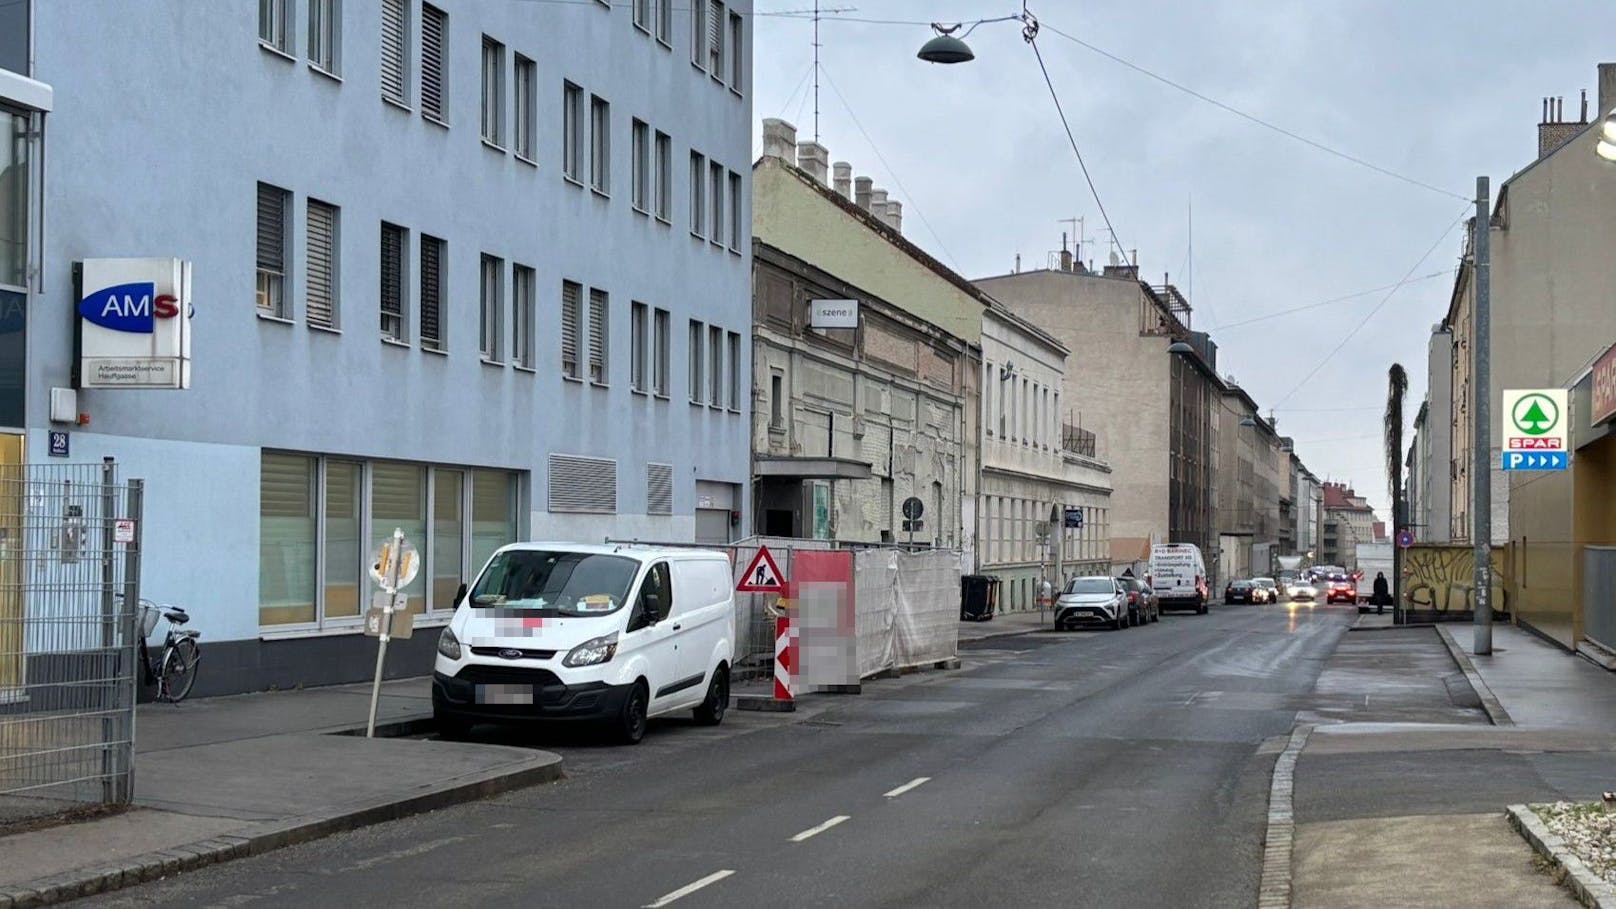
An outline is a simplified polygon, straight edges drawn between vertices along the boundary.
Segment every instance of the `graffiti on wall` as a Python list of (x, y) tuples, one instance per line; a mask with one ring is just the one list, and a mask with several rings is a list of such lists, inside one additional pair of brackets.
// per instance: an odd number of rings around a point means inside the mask
[[(1406, 615), (1415, 620), (1467, 619), (1473, 614), (1475, 561), (1473, 547), (1451, 545), (1416, 545), (1404, 551), (1402, 566), (1402, 593)], [(1503, 571), (1502, 549), (1495, 547), (1492, 551), (1492, 603), (1494, 612), (1508, 612)]]

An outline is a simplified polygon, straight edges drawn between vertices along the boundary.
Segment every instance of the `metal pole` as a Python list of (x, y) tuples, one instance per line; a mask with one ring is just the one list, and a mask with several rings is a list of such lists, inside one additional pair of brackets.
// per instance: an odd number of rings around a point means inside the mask
[[(112, 457), (103, 458), (100, 493), (101, 601), (101, 658), (107, 661), (107, 668), (115, 667), (117, 640), (116, 629), (117, 611), (115, 595), (116, 572), (114, 563), (116, 504), (116, 468)], [(101, 761), (102, 803), (117, 804), (119, 794), (118, 775), (119, 727), (115, 716), (118, 698), (114, 694), (107, 705), (115, 708), (102, 717), (102, 746)]]
[(1399, 540), (1402, 531), (1408, 522), (1407, 505), (1400, 493), (1393, 503), (1394, 518), (1393, 525), (1393, 577), (1390, 582), (1393, 599), (1393, 625), (1403, 625), (1402, 607), (1402, 581), (1401, 574), (1404, 551)]
[(1488, 176), (1479, 176), (1476, 183), (1477, 191), (1474, 236), (1475, 271), (1474, 334), (1472, 349), (1474, 398), (1473, 417), (1473, 459), (1472, 474), (1473, 494), (1472, 541), (1474, 545), (1474, 629), (1473, 652), (1478, 655), (1490, 655), (1492, 651), (1492, 626), (1490, 554), (1491, 549), (1490, 352), (1490, 196)]
[(127, 682), (123, 684), (119, 707), (127, 712), (128, 733), (124, 761), (125, 770), (119, 802), (126, 803), (132, 801), (134, 770), (134, 758), (137, 714), (135, 708), (140, 670), (136, 640), (145, 631), (139, 620), (139, 607), (141, 588), (140, 573), (143, 533), (143, 479), (131, 479), (128, 484), (127, 501), (127, 516), (134, 521), (134, 537), (125, 549), (124, 613), (121, 617), (126, 639), (120, 653), (120, 669), (128, 674)]
[(390, 635), (394, 601), (398, 587), (399, 573), (402, 562), (402, 545), (404, 536), (401, 528), (395, 528), (391, 541), (391, 549), (384, 588), (386, 595), (379, 633), (379, 643), (373, 687), (370, 698), (366, 737), (374, 737), (380, 690), (383, 677), (384, 662)]

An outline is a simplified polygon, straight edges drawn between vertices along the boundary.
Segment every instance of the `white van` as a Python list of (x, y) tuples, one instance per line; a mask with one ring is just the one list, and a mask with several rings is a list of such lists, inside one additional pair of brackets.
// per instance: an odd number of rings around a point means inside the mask
[(464, 737), (474, 723), (519, 723), (550, 720), (591, 720), (603, 723), (617, 740), (634, 744), (642, 738), (649, 718), (689, 709), (704, 725), (721, 723), (728, 705), (735, 611), (730, 562), (725, 554), (710, 550), (556, 543), (518, 543), (498, 549), (461, 601), (439, 640), (433, 682), (433, 710), (440, 734), (447, 738)]
[(1209, 593), (1206, 578), (1205, 562), (1197, 545), (1185, 543), (1154, 544), (1151, 549), (1149, 572), (1146, 583), (1157, 593), (1160, 610), (1189, 609), (1204, 615), (1208, 610)]

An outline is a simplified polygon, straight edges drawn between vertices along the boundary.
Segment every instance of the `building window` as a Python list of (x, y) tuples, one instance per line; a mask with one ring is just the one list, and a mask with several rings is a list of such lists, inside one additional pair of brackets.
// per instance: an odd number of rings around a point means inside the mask
[(422, 349), (444, 351), (446, 347), (443, 331), (442, 306), (446, 288), (444, 269), (446, 257), (446, 244), (444, 240), (422, 234), (420, 245), (419, 335)]
[(707, 56), (706, 69), (715, 78), (722, 80), (724, 76), (725, 49), (724, 45), (726, 20), (724, 5), (720, 0), (711, 0), (707, 16)]
[(647, 307), (644, 303), (633, 301), (631, 307), (631, 389), (636, 392), (643, 393), (647, 391), (647, 383), (649, 368), (649, 316)]
[(703, 364), (704, 324), (692, 319), (689, 323), (689, 398), (692, 403), (701, 404), (705, 375)]
[(724, 206), (725, 168), (714, 161), (710, 165), (710, 187), (711, 195), (710, 238), (715, 245), (724, 245)]
[(672, 175), (671, 166), (671, 138), (666, 134), (659, 131), (655, 135), (655, 214), (658, 219), (671, 224)]
[(733, 11), (729, 15), (730, 78), (729, 86), (738, 93), (743, 91), (744, 63), (746, 56), (743, 51), (743, 21), (741, 16)]
[(724, 330), (717, 326), (709, 326), (708, 333), (709, 380), (710, 384), (708, 402), (713, 408), (721, 408), (724, 404)]
[(561, 341), (562, 373), (565, 378), (580, 379), (579, 354), (580, 342), (582, 286), (570, 281), (563, 281), (561, 312)]
[(262, 44), (284, 54), (292, 54), (291, 36), (292, 32), (292, 0), (259, 0), (259, 37)]
[(691, 19), (690, 50), (691, 63), (699, 69), (704, 68), (706, 60), (707, 32), (706, 14), (707, 10), (707, 0), (690, 0)]
[(515, 152), (518, 156), (531, 161), (536, 158), (536, 117), (537, 75), (536, 62), (518, 53), (515, 57), (514, 97), (514, 120), (513, 139)]
[[(426, 471), (422, 465), (396, 462), (377, 462), (372, 465), (370, 551), (375, 551), (391, 536), (394, 529), (402, 529), (404, 536), (415, 544), (418, 550), (428, 550), (427, 520)], [(407, 610), (414, 615), (425, 610), (425, 575), (424, 571), (401, 591), (407, 598)]]
[[(406, 0), (381, 0), (381, 33), (380, 37), (381, 89), (384, 97), (402, 105), (408, 105), (407, 84), (407, 51), (409, 35), (408, 5)], [(441, 13), (430, 7), (423, 7), (428, 19), (435, 13), (439, 16), (435, 21), (439, 26), (445, 23)]]
[(434, 6), (423, 4), (422, 10), (421, 65), (421, 109), (424, 116), (441, 124), (447, 124), (448, 76), (448, 15)]
[(732, 171), (729, 175), (729, 246), (732, 251), (740, 252), (743, 236), (743, 223), (742, 214), (743, 200), (741, 175)]
[(362, 582), (363, 564), (361, 521), (361, 496), (363, 489), (363, 465), (359, 462), (327, 460), (324, 466), (324, 495), (320, 552), (325, 565), (320, 574), (323, 579), (323, 614), (325, 618), (357, 618), (361, 612), (361, 599), (369, 583)]
[(581, 182), (581, 170), (584, 152), (583, 106), (584, 102), (583, 89), (567, 81), (564, 85), (563, 114), (563, 173), (566, 178), (576, 182)]
[(263, 183), (257, 183), (257, 284), (256, 295), (258, 312), (276, 318), (289, 318), (285, 289), (285, 277), (287, 273), (287, 246), (288, 224), (287, 217), (291, 196), (289, 191)]
[(481, 113), (481, 134), (483, 139), (490, 144), (503, 147), (504, 142), (505, 66), (505, 48), (503, 44), (484, 35), (482, 41)]
[(704, 237), (706, 233), (705, 221), (706, 205), (705, 199), (706, 169), (705, 157), (692, 150), (690, 158), (690, 181), (689, 179), (691, 233), (698, 237)]
[(334, 75), (339, 74), (340, 68), (341, 0), (309, 0), (309, 35), (308, 46), (310, 63), (321, 70)]
[(501, 335), (501, 315), (503, 311), (503, 260), (483, 254), (480, 259), (480, 307), (479, 350), (483, 359), (492, 362), (501, 362), (503, 351)]
[(535, 367), (534, 351), (535, 347), (534, 333), (536, 298), (536, 273), (530, 266), (512, 265), (512, 355), (515, 365), (530, 369)]
[(312, 623), (316, 620), (316, 579), (317, 515), (316, 508), (317, 462), (314, 458), (264, 452), (261, 457), (259, 539), (259, 624), (266, 626)]
[(670, 325), (670, 314), (666, 309), (657, 308), (654, 313), (651, 378), (652, 382), (652, 393), (658, 397), (665, 398), (669, 397)]
[(511, 473), (489, 470), (473, 470), (471, 474), (471, 510), (472, 526), (470, 566), (479, 571), (499, 547), (517, 540), (517, 476)]
[(637, 212), (648, 213), (650, 204), (650, 152), (649, 129), (645, 122), (634, 118), (631, 127), (631, 174), (632, 192), (631, 205)]
[(783, 388), (783, 374), (777, 370), (771, 370), (770, 383), (770, 417), (769, 428), (773, 430), (783, 430), (785, 406)]
[(657, 6), (657, 40), (664, 45), (671, 48), (672, 44), (673, 18), (673, 6), (674, 0), (656, 0)]
[(741, 407), (742, 367), (740, 334), (730, 331), (727, 335), (729, 369), (728, 406), (731, 411), (739, 412)]
[(589, 378), (592, 383), (599, 385), (608, 385), (609, 299), (607, 291), (596, 288), (590, 288), (589, 336)]
[[(29, 240), (28, 219), (30, 189), (33, 185), (31, 173), (30, 117), (20, 112), (11, 112), (0, 106), (0, 175), (0, 184), (7, 188), (0, 192), (0, 284), (23, 288), (27, 282)], [(259, 183), (260, 211), (265, 186)], [(14, 423), (5, 420), (6, 425), (22, 426), (21, 417)], [(18, 363), (21, 358), (21, 340), (19, 331), (18, 344)]]
[(594, 190), (603, 194), (610, 194), (610, 104), (599, 96), (591, 96), (590, 161), (591, 184)]
[(338, 324), (338, 231), (339, 211), (338, 207), (309, 198), (307, 205), (307, 246), (306, 317), (310, 325), (325, 328), (336, 328)]
[(435, 467), (431, 473), (431, 543), (430, 558), (432, 582), (428, 609), (439, 610), (452, 608), (459, 583), (466, 579), (464, 572), (464, 515), (465, 471)]
[(651, 30), (651, 25), (653, 0), (633, 0), (633, 22), (635, 27), (648, 34)]
[(379, 297), (381, 334), (384, 339), (406, 343), (404, 290), (405, 282), (405, 262), (404, 253), (407, 242), (408, 231), (404, 228), (384, 222), (381, 226), (380, 249), (380, 278)]

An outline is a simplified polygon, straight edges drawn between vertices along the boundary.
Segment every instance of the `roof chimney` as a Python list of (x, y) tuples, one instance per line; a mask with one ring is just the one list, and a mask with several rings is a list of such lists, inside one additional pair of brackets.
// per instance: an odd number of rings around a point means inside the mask
[(1587, 89), (1581, 90), (1581, 99), (1579, 123), (1584, 124), (1588, 124), (1588, 102)]
[(1539, 125), (1538, 134), (1539, 143), (1538, 158), (1540, 159), (1552, 153), (1581, 131), (1586, 124), (1586, 119), (1576, 123), (1566, 122), (1563, 113), (1563, 97), (1544, 97), (1543, 102), (1543, 118)]
[(797, 165), (822, 185), (829, 186), (829, 162), (828, 151), (825, 146), (817, 142), (800, 142), (797, 146)]
[(873, 181), (871, 177), (859, 176), (854, 179), (854, 200), (858, 207), (869, 210), (871, 203)]
[(796, 128), (790, 123), (778, 118), (764, 118), (763, 123), (763, 156), (780, 158), (788, 163), (794, 161), (796, 145)]
[(887, 223), (896, 231), (901, 233), (902, 229), (902, 203), (896, 200), (889, 200), (886, 205)]
[(1062, 245), (1059, 260), (1061, 272), (1070, 272), (1073, 270), (1072, 263), (1072, 253), (1068, 247), (1068, 236), (1064, 230), (1062, 233)]
[(1601, 119), (1612, 111), (1616, 106), (1616, 63), (1599, 63), (1598, 68), (1597, 109), (1594, 113), (1595, 119)]
[(844, 198), (852, 199), (852, 167), (850, 162), (835, 162), (833, 166), (833, 182), (834, 190)]

